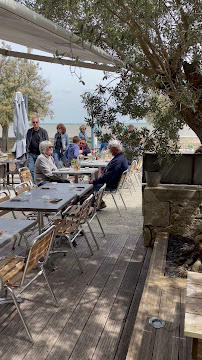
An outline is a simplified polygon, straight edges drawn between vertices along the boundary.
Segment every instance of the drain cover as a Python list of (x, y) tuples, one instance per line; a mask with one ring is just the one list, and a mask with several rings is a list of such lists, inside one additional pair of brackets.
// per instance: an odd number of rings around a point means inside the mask
[(165, 326), (165, 321), (161, 319), (156, 317), (153, 317), (149, 319), (149, 324), (153, 326), (153, 327), (159, 329), (157, 328), (161, 328)]

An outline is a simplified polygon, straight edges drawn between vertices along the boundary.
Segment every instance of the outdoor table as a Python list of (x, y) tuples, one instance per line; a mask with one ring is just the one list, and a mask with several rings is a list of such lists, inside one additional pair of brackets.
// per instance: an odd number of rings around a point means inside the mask
[(79, 176), (83, 175), (87, 175), (91, 178), (89, 179), (92, 180), (95, 178), (95, 174), (99, 171), (98, 170), (97, 168), (92, 168), (92, 167), (90, 168), (81, 168), (78, 170), (77, 170), (73, 168), (62, 168), (55, 171), (53, 171), (53, 173), (58, 175), (65, 174), (65, 175), (67, 174), (75, 177), (75, 183), (78, 183), (78, 180)]
[(4, 233), (0, 234), (0, 248), (4, 246), (11, 241), (14, 240), (20, 235), (27, 231), (35, 222), (34, 220), (24, 220), (16, 219), (0, 218), (0, 231), (4, 231), (2, 232)]
[(101, 169), (105, 168), (108, 164), (108, 161), (102, 160), (98, 159), (100, 160), (85, 160), (80, 162), (80, 166), (85, 167), (98, 168), (98, 176), (102, 175), (101, 174)]
[[(39, 232), (40, 234), (43, 227), (43, 213), (53, 212), (57, 212), (59, 211), (69, 204), (72, 200), (82, 196), (88, 192), (92, 188), (92, 184), (82, 184), (82, 186), (75, 187), (71, 184), (55, 183), (47, 183), (40, 187), (31, 190), (31, 195), (28, 199), (23, 192), (20, 196), (14, 197), (27, 201), (12, 201), (12, 199), (6, 201), (0, 204), (0, 210), (27, 211), (33, 211), (38, 213), (38, 222)], [(51, 199), (62, 199), (57, 202), (50, 202)], [(50, 198), (48, 199), (43, 199), (44, 195)]]
[(5, 158), (3, 157), (1, 158), (0, 159), (0, 166), (2, 165), (6, 167), (7, 181), (7, 185), (9, 185), (9, 166), (10, 162), (12, 164), (21, 164), (19, 163), (23, 164), (24, 162), (24, 161), (16, 159), (9, 158)]

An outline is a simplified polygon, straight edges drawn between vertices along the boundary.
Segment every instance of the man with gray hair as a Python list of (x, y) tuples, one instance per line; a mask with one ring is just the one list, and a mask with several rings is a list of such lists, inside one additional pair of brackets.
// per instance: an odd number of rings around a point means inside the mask
[(37, 159), (35, 165), (35, 181), (36, 185), (40, 186), (47, 182), (55, 181), (56, 182), (63, 182), (61, 183), (68, 182), (70, 181), (62, 179), (59, 175), (53, 174), (53, 170), (58, 170), (54, 162), (53, 155), (52, 157), (53, 148), (52, 144), (50, 141), (46, 140), (42, 141), (39, 145), (40, 154)]
[[(128, 169), (128, 163), (122, 151), (122, 147), (121, 143), (117, 140), (111, 140), (108, 144), (108, 148), (112, 155), (113, 155), (113, 159), (109, 162), (105, 169), (103, 174), (98, 178), (93, 181), (94, 189), (92, 190), (97, 191), (98, 191), (101, 186), (105, 183), (106, 183), (106, 190), (115, 190), (118, 186), (119, 181), (123, 172)], [(101, 207), (102, 208), (106, 207), (105, 203), (103, 203)]]

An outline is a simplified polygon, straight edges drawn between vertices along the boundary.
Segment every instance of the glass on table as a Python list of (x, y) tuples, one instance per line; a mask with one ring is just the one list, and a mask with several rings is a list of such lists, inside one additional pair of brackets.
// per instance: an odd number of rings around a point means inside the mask
[(47, 194), (46, 194), (42, 196), (42, 200), (45, 202), (51, 201), (50, 200), (50, 196)]
[(28, 201), (32, 199), (32, 193), (28, 191), (24, 193), (24, 198)]

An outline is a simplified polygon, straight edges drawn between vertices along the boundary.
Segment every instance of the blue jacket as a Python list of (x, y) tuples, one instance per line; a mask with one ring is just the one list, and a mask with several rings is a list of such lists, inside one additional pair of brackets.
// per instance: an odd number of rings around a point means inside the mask
[[(68, 133), (63, 133), (65, 134), (61, 134), (62, 147), (63, 151), (66, 151), (68, 147), (68, 146), (70, 143), (69, 138), (67, 134)], [(54, 149), (55, 151), (55, 147), (58, 135), (60, 134), (56, 133), (54, 137)]]
[(71, 165), (72, 158), (73, 159), (77, 159), (78, 156), (79, 158), (79, 152), (80, 148), (77, 144), (73, 143), (69, 145), (67, 151), (65, 152), (65, 156), (67, 157), (69, 165)]
[(77, 136), (81, 137), (85, 137), (86, 143), (88, 141), (88, 137), (85, 131), (83, 134), (83, 132), (79, 132), (79, 135)]
[(94, 185), (106, 183), (106, 187), (112, 189), (116, 189), (118, 185), (120, 179), (123, 172), (128, 169), (128, 164), (127, 160), (124, 155), (122, 151), (116, 155), (114, 157), (109, 163), (106, 167), (103, 174), (98, 178), (93, 181)]

